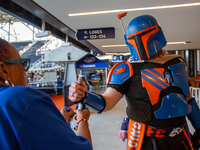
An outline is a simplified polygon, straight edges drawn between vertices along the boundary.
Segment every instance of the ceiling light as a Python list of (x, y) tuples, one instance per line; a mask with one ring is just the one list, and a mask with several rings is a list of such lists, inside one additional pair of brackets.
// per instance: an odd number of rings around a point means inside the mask
[[(102, 45), (103, 48), (112, 47), (123, 47), (128, 45), (124, 44), (120, 44), (118, 45)], [(183, 44), (192, 43), (190, 42), (167, 42), (168, 45), (173, 44)]]
[(134, 11), (149, 10), (161, 9), (174, 8), (183, 7), (196, 6), (200, 5), (200, 3), (188, 3), (186, 4), (182, 4), (172, 5), (160, 6), (148, 7), (138, 8), (124, 9), (112, 10), (102, 11), (90, 12), (80, 13), (68, 14), (68, 16), (75, 16), (90, 15), (102, 14), (109, 13), (114, 13), (125, 12)]
[(130, 52), (126, 53), (105, 53), (105, 55), (124, 55), (125, 56), (130, 55)]
[(186, 42), (167, 42), (167, 44), (186, 44)]
[(119, 45), (102, 45), (102, 47), (105, 47), (103, 48), (108, 47), (119, 47), (128, 46), (125, 44), (121, 44)]
[(129, 53), (105, 53), (105, 55), (99, 56), (97, 56), (98, 59), (103, 60), (107, 59), (111, 59), (113, 55), (120, 55), (127, 56), (131, 54)]

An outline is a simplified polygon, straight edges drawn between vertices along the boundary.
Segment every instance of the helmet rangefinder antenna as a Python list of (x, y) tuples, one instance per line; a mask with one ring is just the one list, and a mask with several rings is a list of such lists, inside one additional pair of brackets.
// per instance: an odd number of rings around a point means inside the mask
[(118, 14), (117, 17), (120, 21), (124, 35), (126, 34), (125, 31), (123, 23), (121, 18), (125, 16), (126, 16), (127, 12), (123, 12), (125, 13)]

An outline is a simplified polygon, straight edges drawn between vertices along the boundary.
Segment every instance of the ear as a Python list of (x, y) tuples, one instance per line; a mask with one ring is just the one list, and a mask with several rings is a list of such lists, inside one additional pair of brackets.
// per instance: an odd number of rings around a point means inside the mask
[(0, 77), (5, 80), (7, 80), (9, 75), (8, 67), (2, 62), (0, 62)]

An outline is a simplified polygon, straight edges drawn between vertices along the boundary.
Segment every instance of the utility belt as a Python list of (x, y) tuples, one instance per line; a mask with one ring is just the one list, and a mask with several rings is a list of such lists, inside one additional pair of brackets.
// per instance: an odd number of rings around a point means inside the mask
[(180, 134), (183, 130), (185, 125), (185, 123), (181, 125), (177, 126), (169, 127), (158, 127), (147, 125), (143, 123), (137, 122), (130, 119), (129, 122), (128, 131), (127, 146), (127, 150), (140, 150), (142, 145), (143, 140), (145, 136), (150, 137), (160, 138), (169, 137), (173, 137)]
[(158, 127), (146, 125), (145, 136), (150, 137), (160, 138), (169, 137), (173, 137), (180, 134), (183, 130), (185, 125), (185, 123), (183, 124), (178, 126), (168, 127)]

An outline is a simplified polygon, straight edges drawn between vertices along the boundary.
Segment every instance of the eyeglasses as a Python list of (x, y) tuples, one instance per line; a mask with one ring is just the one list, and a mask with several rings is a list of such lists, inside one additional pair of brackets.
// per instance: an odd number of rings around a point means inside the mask
[(18, 59), (11, 59), (2, 61), (0, 62), (9, 63), (20, 63), (21, 62), (25, 70), (25, 71), (29, 71), (28, 70), (30, 66), (30, 60), (32, 59), (28, 58), (20, 58)]

